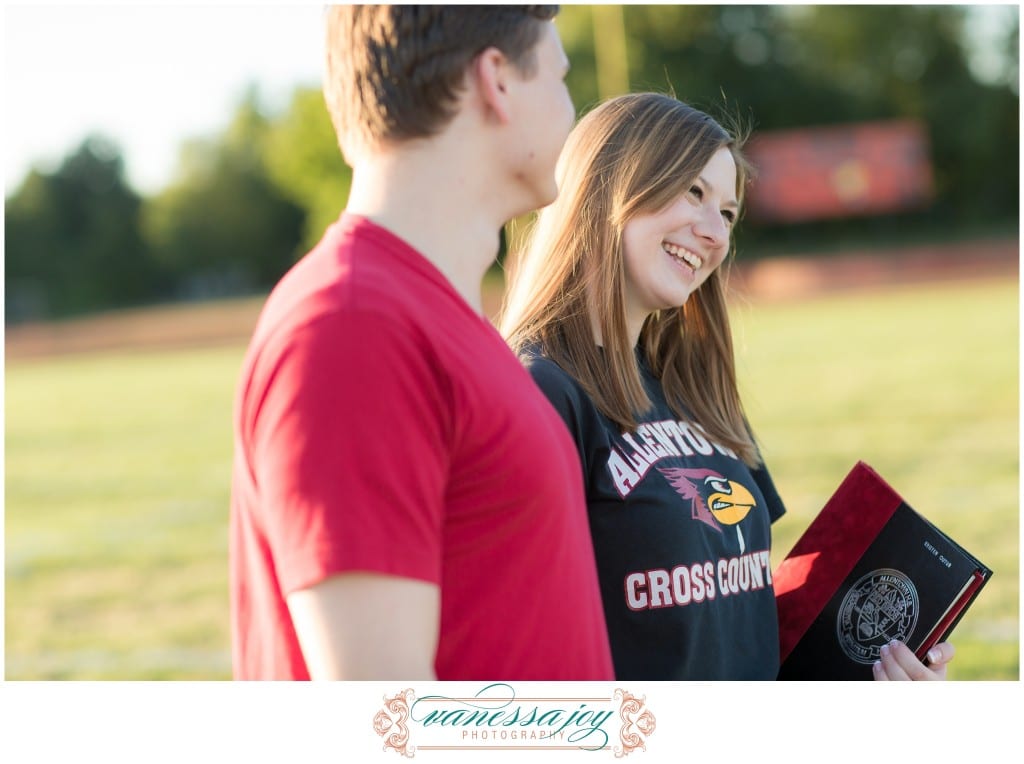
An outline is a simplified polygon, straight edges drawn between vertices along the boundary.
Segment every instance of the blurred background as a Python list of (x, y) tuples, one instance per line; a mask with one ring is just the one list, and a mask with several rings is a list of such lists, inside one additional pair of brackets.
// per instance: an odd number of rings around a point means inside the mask
[[(233, 388), (249, 334), (268, 289), (316, 240), (344, 206), (349, 182), (319, 90), (322, 32), (319, 6), (143, 6), (5, 7), (5, 672), (7, 679), (222, 679), (230, 677), (226, 558)], [(1019, 14), (1017, 6), (584, 6), (564, 6), (556, 22), (572, 64), (568, 84), (581, 114), (605, 97), (639, 89), (669, 92), (750, 134), (749, 152), (759, 171), (737, 232), (738, 257), (732, 268), (740, 374), (751, 418), (790, 513), (775, 527), (777, 563), (857, 459), (870, 462), (917, 508), (995, 570), (995, 578), (957, 629), (954, 679), (1019, 679)], [(500, 262), (485, 281), (485, 305), (495, 312), (503, 286)]]

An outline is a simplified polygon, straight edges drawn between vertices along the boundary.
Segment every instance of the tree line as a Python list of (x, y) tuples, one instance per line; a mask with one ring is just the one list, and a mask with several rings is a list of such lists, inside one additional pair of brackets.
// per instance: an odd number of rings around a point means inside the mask
[[(832, 220), (796, 225), (741, 224), (741, 252), (750, 257), (784, 248), (822, 246), (859, 236), (892, 237), (1016, 227), (1018, 207), (1019, 98), (1017, 81), (1018, 17), (1005, 29), (1004, 76), (982, 84), (971, 72), (965, 42), (966, 6), (657, 6), (565, 6), (557, 21), (572, 65), (567, 81), (580, 113), (622, 89), (667, 91), (712, 114), (760, 131), (906, 117), (922, 121), (928, 130), (935, 177), (935, 202), (926, 210), (871, 219)], [(5, 201), (5, 319), (9, 322), (61, 317), (115, 307), (246, 294), (266, 290), (309, 248), (344, 206), (350, 180), (318, 89), (297, 88), (281, 113), (268, 113), (254, 88), (241, 99), (227, 128), (219, 134), (187, 141), (181, 146), (176, 177), (156, 194), (144, 198), (130, 187), (119, 147), (101, 135), (86, 136), (53, 171), (32, 170)]]

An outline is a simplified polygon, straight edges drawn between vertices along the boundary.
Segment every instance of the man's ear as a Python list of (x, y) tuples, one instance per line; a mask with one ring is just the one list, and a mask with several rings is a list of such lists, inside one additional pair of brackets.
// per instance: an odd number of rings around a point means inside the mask
[(511, 117), (508, 88), (511, 74), (511, 64), (503, 53), (495, 47), (489, 47), (474, 59), (472, 66), (472, 74), (476, 81), (480, 98), (485, 108), (496, 116), (500, 123), (507, 123)]

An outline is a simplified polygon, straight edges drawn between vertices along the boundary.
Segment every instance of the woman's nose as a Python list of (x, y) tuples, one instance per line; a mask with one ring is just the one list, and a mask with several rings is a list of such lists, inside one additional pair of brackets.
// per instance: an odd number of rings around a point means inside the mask
[(721, 213), (716, 210), (708, 209), (703, 212), (695, 226), (695, 231), (698, 236), (704, 239), (712, 246), (720, 246), (728, 240), (729, 231)]

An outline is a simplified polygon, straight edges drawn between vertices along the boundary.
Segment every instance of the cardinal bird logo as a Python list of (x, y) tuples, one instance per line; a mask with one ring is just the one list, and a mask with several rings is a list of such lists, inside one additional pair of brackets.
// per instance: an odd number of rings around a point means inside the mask
[[(691, 518), (702, 522), (719, 532), (723, 532), (722, 525), (735, 525), (741, 554), (745, 551), (745, 542), (739, 524), (757, 504), (749, 490), (740, 484), (729, 480), (718, 473), (707, 469), (659, 468), (659, 470), (685, 501), (691, 502)], [(705, 501), (701, 487), (709, 492)]]

